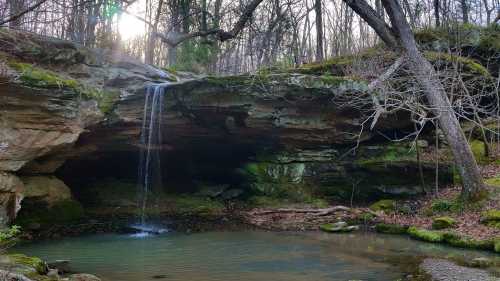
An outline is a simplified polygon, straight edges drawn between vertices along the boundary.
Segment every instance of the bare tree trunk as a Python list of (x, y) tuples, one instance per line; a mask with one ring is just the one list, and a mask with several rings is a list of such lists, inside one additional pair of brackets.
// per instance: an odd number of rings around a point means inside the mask
[[(179, 12), (179, 0), (172, 0), (174, 1), (169, 1), (169, 6), (171, 15), (170, 16), (170, 27), (173, 31), (175, 33), (180, 33)], [(168, 65), (171, 67), (177, 64), (177, 45), (168, 45)]]
[(365, 0), (342, 0), (350, 7), (362, 18), (372, 27), (380, 38), (391, 48), (397, 48), (398, 44), (397, 40), (392, 31), (391, 27), (386, 24), (384, 20), (380, 18), (377, 14)]
[(153, 64), (154, 62), (154, 57), (155, 41), (156, 37), (154, 34), (157, 32), (159, 20), (161, 13), (163, 4), (163, 0), (159, 0), (158, 5), (155, 16), (154, 21), (152, 28), (152, 33), (151, 31), (148, 35), (148, 41), (146, 46), (145, 57), (145, 62), (148, 64)]
[(439, 6), (440, 8), (440, 4), (439, 0), (433, 0), (434, 11), (435, 23), (436, 27), (439, 27), (441, 25), (440, 20), (440, 11)]
[[(21, 13), (24, 9), (24, 0), (8, 0), (9, 8), (9, 18), (12, 18)], [(20, 17), (9, 22), (9, 26), (12, 28), (18, 28), (21, 26), (21, 22), (22, 18)]]
[(316, 60), (321, 62), (324, 58), (323, 43), (323, 29), (322, 8), (322, 0), (315, 0), (315, 5), (316, 27), (316, 34), (317, 38), (316, 43)]
[(462, 13), (462, 17), (463, 23), (468, 23), (469, 21), (468, 15), (469, 13), (469, 7), (467, 1), (468, 0), (460, 0), (461, 7)]
[[(370, 25), (387, 45), (392, 46), (396, 49), (403, 48), (406, 52), (411, 65), (411, 69), (422, 88), (431, 107), (436, 117), (438, 118), (440, 126), (446, 137), (462, 180), (462, 198), (469, 200), (474, 200), (480, 198), (484, 187), (478, 166), (456, 116), (442, 84), (437, 78), (436, 71), (427, 59), (425, 59), (418, 49), (411, 29), (397, 0), (381, 0), (393, 26), (389, 27), (378, 17), (373, 9), (363, 0), (343, 0)], [(399, 38), (396, 42), (392, 42), (395, 38)]]
[(475, 200), (480, 198), (484, 186), (482, 180), (477, 164), (466, 138), (462, 130), (441, 82), (437, 79), (437, 75), (434, 68), (427, 59), (425, 59), (418, 49), (412, 32), (397, 0), (382, 0), (384, 6), (399, 37), (401, 43), (406, 52), (409, 59), (416, 78), (421, 85), (430, 104), (434, 113), (438, 118), (440, 126), (446, 137), (462, 179), (462, 198), (469, 200)]

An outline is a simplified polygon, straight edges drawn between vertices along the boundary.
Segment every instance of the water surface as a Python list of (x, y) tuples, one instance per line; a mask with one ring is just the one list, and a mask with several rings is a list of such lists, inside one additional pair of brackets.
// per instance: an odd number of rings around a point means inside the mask
[(419, 242), (399, 236), (364, 233), (346, 234), (269, 232), (247, 231), (245, 232), (216, 232), (189, 234), (170, 233), (142, 238), (115, 234), (95, 235), (19, 245), (13, 251), (41, 257), (46, 260), (69, 259), (74, 270), (96, 274), (105, 281), (134, 281), (159, 280), (182, 281), (261, 281), (270, 280), (277, 281), (335, 281), (360, 280), (367, 281), (396, 280), (408, 274), (406, 267), (419, 256), (447, 257), (462, 258), (487, 257), (499, 260), (498, 256), (484, 252), (458, 250), (445, 246)]

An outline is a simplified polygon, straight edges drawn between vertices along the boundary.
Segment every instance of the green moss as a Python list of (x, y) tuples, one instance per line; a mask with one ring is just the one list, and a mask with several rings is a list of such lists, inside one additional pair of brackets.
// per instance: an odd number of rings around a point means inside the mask
[(431, 207), (432, 213), (430, 214), (438, 213), (447, 212), (451, 210), (453, 206), (453, 204), (451, 201), (443, 199), (436, 199), (431, 203)]
[(194, 196), (184, 195), (180, 195), (176, 196), (169, 196), (168, 202), (172, 205), (173, 212), (186, 215), (212, 216), (221, 214), (224, 210), (224, 206), (222, 202), (208, 198)]
[(388, 224), (380, 223), (376, 225), (375, 226), (375, 230), (380, 233), (391, 234), (406, 234), (408, 230), (408, 226), (399, 225), (395, 224)]
[(430, 45), (442, 49), (459, 49), (463, 47), (474, 47), (475, 51), (481, 55), (491, 52), (492, 54), (500, 52), (500, 28), (498, 24), (492, 24), (489, 26), (485, 27), (469, 24), (458, 23), (450, 27), (434, 28), (428, 28), (416, 31), (415, 33), (415, 38), (419, 44), (426, 46)]
[(433, 219), (432, 228), (436, 230), (444, 229), (452, 227), (456, 225), (456, 221), (452, 218), (450, 217), (439, 217)]
[(493, 245), (493, 241), (491, 240), (477, 240), (467, 237), (462, 236), (456, 233), (448, 232), (447, 233), (443, 233), (443, 240), (448, 244), (456, 247), (473, 249), (488, 250), (493, 250), (494, 246)]
[(491, 75), (487, 69), (479, 63), (472, 59), (464, 57), (454, 55), (447, 53), (427, 51), (423, 54), (430, 62), (434, 64), (438, 62), (447, 63), (456, 63), (461, 68), (467, 72), (474, 74), (480, 75), (487, 78), (491, 78)]
[(314, 208), (325, 208), (329, 206), (328, 202), (326, 200), (319, 198), (312, 198), (308, 200), (299, 200), (299, 201), (294, 198), (280, 197), (269, 196), (263, 195), (257, 195), (249, 197), (247, 201), (251, 207), (260, 207), (275, 208), (286, 207), (295, 204), (304, 204)]
[(493, 243), (494, 243), (494, 251), (498, 253), (500, 253), (500, 238), (496, 238), (498, 239), (495, 239)]
[(309, 74), (324, 74), (343, 75), (344, 73), (343, 68), (353, 64), (354, 60), (355, 60), (356, 56), (352, 55), (348, 55), (346, 56), (341, 56), (333, 58), (323, 61), (319, 63), (313, 63), (305, 64), (297, 68), (292, 69), (289, 71), (298, 73)]
[(120, 92), (118, 91), (112, 91), (100, 90), (93, 88), (85, 87), (81, 86), (80, 89), (80, 93), (84, 96), (89, 99), (93, 99), (97, 101), (100, 111), (105, 114), (111, 112), (115, 104), (119, 100)]
[(375, 163), (386, 162), (408, 161), (412, 161), (416, 159), (416, 154), (415, 150), (411, 150), (408, 143), (393, 143), (381, 147), (374, 152), (368, 152), (362, 147), (359, 153), (361, 155), (355, 161), (356, 164), (363, 165), (367, 165)]
[(451, 200), (445, 199), (434, 199), (431, 204), (430, 207), (424, 210), (424, 215), (431, 216), (444, 213), (461, 213), (467, 210), (479, 210), (482, 208), (484, 201), (479, 200), (471, 202), (463, 200), (459, 197)]
[(76, 80), (72, 79), (65, 78), (51, 71), (36, 67), (32, 64), (16, 62), (9, 62), (8, 65), (20, 73), (20, 80), (24, 83), (29, 86), (45, 88), (62, 88), (75, 89), (80, 86)]
[(374, 211), (382, 211), (387, 212), (394, 211), (396, 206), (395, 202), (396, 201), (392, 200), (384, 199), (386, 200), (382, 200), (378, 201), (371, 205), (370, 206), (369, 208)]
[(25, 265), (30, 267), (36, 270), (39, 274), (43, 274), (47, 272), (47, 266), (45, 262), (39, 258), (35, 257), (30, 257), (23, 254), (9, 254), (8, 257), (15, 263)]
[(63, 224), (72, 222), (76, 221), (80, 219), (84, 216), (84, 212), (83, 208), (80, 203), (74, 200), (64, 200), (55, 203), (51, 206), (43, 208), (44, 207), (25, 208), (20, 211), (19, 215), (16, 219), (16, 223), (22, 226), (28, 226), (33, 223), (39, 224), (43, 226), (48, 226), (54, 224)]
[(27, 63), (13, 62), (9, 62), (8, 65), (20, 73), (19, 79), (27, 86), (41, 88), (52, 88), (67, 89), (79, 94), (86, 98), (96, 100), (100, 110), (104, 113), (110, 112), (119, 97), (119, 91), (106, 91), (84, 85), (76, 80), (64, 77), (56, 73), (49, 70), (43, 69)]
[(393, 61), (397, 58), (397, 54), (386, 50), (380, 46), (367, 49), (360, 53), (355, 55), (348, 55), (340, 56), (332, 58), (319, 62), (310, 63), (301, 65), (300, 67), (288, 69), (288, 73), (298, 73), (316, 75), (321, 75), (325, 74), (339, 76), (344, 76), (348, 74), (348, 68), (355, 64), (356, 61), (358, 60), (362, 61), (367, 59), (374, 58), (382, 59), (384, 62), (389, 63)]
[(469, 145), (475, 157), (476, 161), (477, 161), (480, 163), (486, 163), (489, 161), (485, 154), (485, 147), (486, 147), (484, 142), (477, 140), (473, 140)]
[(497, 176), (497, 177), (486, 179), (485, 182), (486, 184), (497, 187), (500, 187), (500, 176)]
[(443, 241), (443, 234), (439, 232), (422, 229), (417, 228), (413, 226), (409, 227), (407, 233), (413, 238), (424, 241), (431, 242), (435, 243)]
[(482, 213), (481, 218), (481, 223), (485, 224), (491, 227), (500, 228), (500, 210), (492, 209), (493, 210), (489, 210)]

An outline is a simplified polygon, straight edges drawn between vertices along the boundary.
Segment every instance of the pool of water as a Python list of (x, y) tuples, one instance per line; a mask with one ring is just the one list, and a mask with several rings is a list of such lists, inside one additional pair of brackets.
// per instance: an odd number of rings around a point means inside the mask
[(281, 281), (299, 281), (396, 280), (406, 275), (416, 257), (426, 256), (470, 259), (476, 257), (488, 257), (500, 261), (498, 256), (484, 252), (458, 250), (445, 246), (419, 242), (399, 236), (366, 233), (344, 234), (334, 234), (311, 232), (299, 233), (246, 231), (244, 232), (217, 232), (186, 234), (172, 232), (159, 235), (143, 237), (113, 234), (95, 235), (58, 240), (23, 244), (16, 247), (12, 251), (40, 257), (49, 261), (60, 259), (70, 260), (72, 269), (97, 275), (105, 281), (142, 281), (151, 280), (190, 281), (262, 281), (266, 280)]

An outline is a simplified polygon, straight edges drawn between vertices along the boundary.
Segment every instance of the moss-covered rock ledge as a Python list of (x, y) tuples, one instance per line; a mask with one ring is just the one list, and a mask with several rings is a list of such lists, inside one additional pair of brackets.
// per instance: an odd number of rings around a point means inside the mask
[(375, 225), (375, 230), (380, 233), (389, 234), (409, 235), (412, 238), (426, 242), (437, 243), (444, 243), (456, 247), (492, 251), (500, 253), (500, 237), (486, 240), (478, 240), (449, 231), (445, 231), (429, 230), (412, 226), (408, 226), (393, 224), (384, 224), (383, 223)]

